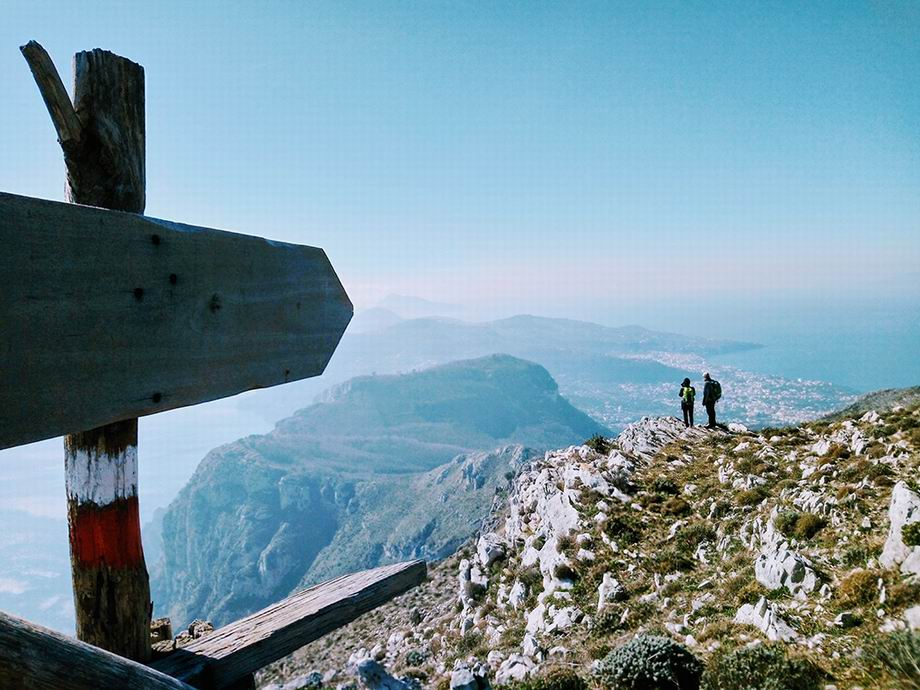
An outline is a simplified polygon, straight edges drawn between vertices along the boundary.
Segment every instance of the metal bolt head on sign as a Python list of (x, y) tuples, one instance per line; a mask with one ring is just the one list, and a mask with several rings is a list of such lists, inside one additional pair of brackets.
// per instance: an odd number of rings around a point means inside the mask
[(0, 272), (4, 284), (0, 294), (0, 449), (129, 419), (322, 374), (353, 314), (353, 306), (322, 249), (149, 218), (144, 216), (0, 193)]

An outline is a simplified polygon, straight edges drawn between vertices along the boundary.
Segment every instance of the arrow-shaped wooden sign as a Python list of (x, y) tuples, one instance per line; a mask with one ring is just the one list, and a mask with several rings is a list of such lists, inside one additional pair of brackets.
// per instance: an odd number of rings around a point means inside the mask
[(114, 211), (0, 193), (0, 448), (13, 446), (321, 374), (353, 314), (352, 305), (323, 250)]

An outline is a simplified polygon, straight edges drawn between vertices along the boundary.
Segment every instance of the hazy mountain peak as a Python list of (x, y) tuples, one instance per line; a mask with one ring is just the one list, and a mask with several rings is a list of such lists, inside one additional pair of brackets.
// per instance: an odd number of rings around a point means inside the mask
[(420, 297), (394, 294), (389, 294), (375, 306), (397, 313), (404, 318), (414, 318), (430, 316), (456, 314), (462, 310), (460, 305), (431, 301)]

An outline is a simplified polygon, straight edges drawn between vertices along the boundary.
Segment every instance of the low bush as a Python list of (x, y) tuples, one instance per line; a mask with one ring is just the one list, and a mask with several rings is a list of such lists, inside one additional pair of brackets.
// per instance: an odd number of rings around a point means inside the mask
[(685, 544), (689, 548), (694, 549), (703, 542), (716, 540), (716, 533), (712, 526), (704, 522), (695, 522), (679, 529), (676, 533), (675, 537), (677, 542)]
[(477, 630), (472, 630), (458, 638), (454, 646), (456, 651), (460, 656), (473, 655), (484, 646), (484, 639), (482, 633)]
[(703, 675), (703, 689), (708, 690), (822, 690), (824, 683), (824, 673), (818, 666), (806, 659), (789, 656), (781, 644), (760, 644), (760, 645), (716, 652), (711, 659)]
[(427, 659), (427, 654), (418, 650), (411, 650), (406, 654), (405, 661), (407, 666), (412, 666), (417, 667), (422, 665)]
[(830, 460), (840, 460), (849, 458), (851, 454), (850, 450), (842, 444), (834, 443), (830, 445), (825, 457)]
[(811, 538), (826, 525), (826, 521), (821, 517), (813, 513), (807, 512), (788, 511), (779, 514), (774, 521), (777, 528), (781, 533), (790, 538), (794, 538), (802, 540)]
[(904, 525), (901, 530), (901, 537), (906, 546), (920, 546), (920, 521)]
[(868, 687), (881, 687), (880, 682), (886, 682), (883, 687), (904, 690), (920, 690), (920, 633), (906, 630), (883, 635), (870, 639), (864, 648), (860, 660), (860, 669), (865, 678)]
[(660, 572), (667, 573), (692, 570), (696, 564), (690, 553), (686, 550), (686, 546), (682, 544), (668, 546), (657, 550), (652, 557), (653, 564)]
[(680, 492), (674, 481), (666, 477), (656, 477), (651, 484), (652, 491), (662, 494), (672, 495), (676, 495)]
[(750, 489), (740, 492), (735, 495), (735, 499), (738, 504), (744, 506), (754, 506), (760, 504), (766, 497), (766, 492), (760, 487), (755, 487)]
[(600, 685), (611, 690), (698, 690), (703, 666), (687, 648), (665, 636), (655, 635), (640, 635), (612, 651), (597, 665), (596, 674)]
[(543, 576), (539, 567), (535, 566), (531, 566), (521, 570), (518, 574), (518, 580), (529, 590), (539, 589), (542, 590)]
[(627, 544), (634, 544), (639, 542), (642, 538), (643, 526), (634, 513), (626, 511), (629, 509), (623, 509), (610, 515), (607, 520), (604, 526), (604, 532), (610, 539)]
[(878, 593), (878, 573), (870, 570), (856, 570), (843, 579), (837, 589), (835, 596), (843, 604), (849, 606), (860, 606), (872, 604), (877, 601)]
[(530, 677), (525, 680), (496, 686), (496, 690), (587, 690), (587, 682), (573, 670), (569, 668), (560, 666), (552, 666), (536, 677)]
[(590, 438), (584, 444), (599, 454), (606, 455), (612, 450), (612, 445), (610, 441), (597, 433)]
[(691, 511), (691, 506), (681, 498), (676, 496), (672, 496), (667, 499), (661, 507), (661, 511), (663, 514), (675, 516), (686, 515)]

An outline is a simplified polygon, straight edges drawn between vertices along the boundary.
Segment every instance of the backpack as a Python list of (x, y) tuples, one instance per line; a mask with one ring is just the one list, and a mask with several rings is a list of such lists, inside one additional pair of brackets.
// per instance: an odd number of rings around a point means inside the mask
[(695, 390), (691, 387), (684, 387), (682, 390), (683, 395), (681, 396), (684, 403), (691, 406), (693, 405), (695, 397)]
[(714, 401), (718, 401), (722, 396), (722, 390), (721, 385), (718, 381), (713, 379), (712, 381), (711, 379), (713, 398)]

